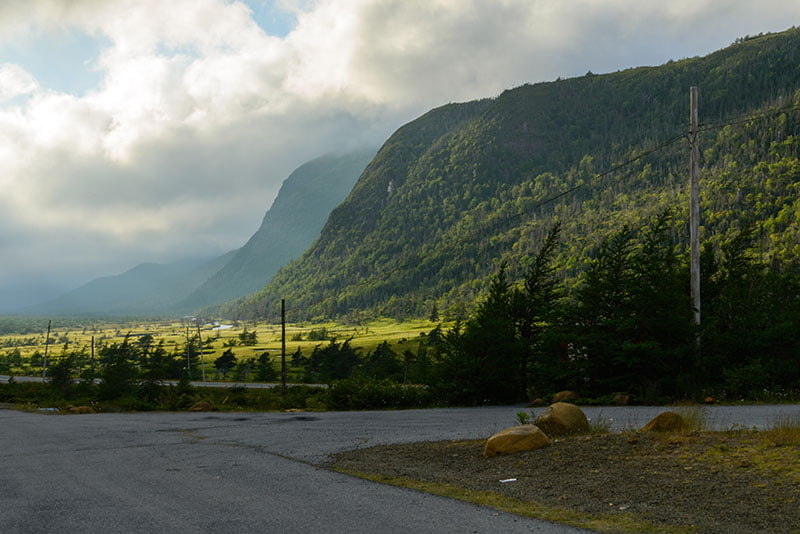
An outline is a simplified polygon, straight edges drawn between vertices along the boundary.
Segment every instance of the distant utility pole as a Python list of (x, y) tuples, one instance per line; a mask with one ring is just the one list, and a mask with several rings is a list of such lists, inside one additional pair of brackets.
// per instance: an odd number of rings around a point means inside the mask
[(699, 128), (698, 119), (698, 87), (690, 87), (690, 131), (691, 153), (690, 210), (690, 253), (691, 295), (695, 326), (699, 326), (701, 321), (700, 269), (699, 222), (700, 218), (699, 201), (699, 153), (698, 132)]
[(281, 373), (282, 395), (286, 395), (286, 324), (285, 299), (281, 299)]
[(48, 320), (48, 324), (46, 338), (45, 348), (43, 361), (42, 378), (46, 378), (47, 360), (48, 352), (50, 335), (51, 327), (51, 320)]
[(95, 336), (91, 336), (91, 364), (90, 368), (92, 385), (94, 384), (95, 372)]
[(205, 382), (206, 380), (203, 349), (202, 340), (201, 338), (200, 319), (196, 318), (197, 333), (198, 339), (198, 346), (201, 364), (202, 374), (202, 381)]
[(191, 378), (191, 356), (190, 349), (191, 343), (190, 345), (189, 330), (189, 326), (188, 322), (185, 323), (186, 331), (185, 329), (186, 347), (186, 352), (187, 364), (186, 368), (188, 372)]

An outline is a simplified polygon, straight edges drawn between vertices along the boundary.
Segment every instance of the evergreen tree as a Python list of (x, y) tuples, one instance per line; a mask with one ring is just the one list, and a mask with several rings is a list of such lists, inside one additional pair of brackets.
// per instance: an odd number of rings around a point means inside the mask
[(525, 381), (520, 384), (520, 394), (523, 399), (528, 387), (533, 381), (530, 371), (544, 356), (545, 332), (558, 322), (555, 315), (556, 304), (561, 296), (561, 286), (555, 276), (554, 257), (556, 253), (559, 240), (560, 224), (556, 223), (552, 227), (541, 248), (535, 257), (524, 280), (523, 288), (514, 290), (511, 296), (511, 311), (516, 329), (516, 334), (522, 344), (525, 351), (519, 362), (519, 375)]
[(490, 281), (488, 295), (465, 324), (462, 332), (460, 323), (446, 334), (435, 372), (435, 385), (450, 402), (469, 404), (502, 403), (523, 400), (530, 384), (529, 375), (531, 361), (542, 353), (545, 329), (552, 318), (559, 292), (552, 265), (552, 261), (558, 241), (559, 225), (555, 224), (551, 229), (534, 259), (521, 289), (511, 287), (506, 275), (507, 263), (503, 262), (495, 276)]
[(216, 369), (218, 374), (221, 374), (224, 378), (227, 374), (236, 364), (236, 358), (231, 348), (229, 348), (223, 352), (221, 356), (217, 358), (214, 362), (214, 366)]
[(333, 338), (326, 347), (316, 346), (312, 352), (307, 370), (306, 381), (317, 383), (329, 383), (333, 381), (348, 378), (362, 362), (355, 349), (351, 348), (349, 339), (340, 344)]
[(257, 380), (261, 382), (275, 382), (278, 378), (278, 372), (273, 365), (270, 356), (269, 352), (264, 352), (258, 357), (257, 374)]
[(133, 362), (137, 361), (139, 354), (136, 346), (131, 344), (127, 338), (121, 343), (115, 343), (101, 347), (98, 352), (102, 370), (100, 374), (101, 382), (99, 386), (98, 397), (103, 400), (115, 399), (131, 393), (134, 388), (137, 371)]
[(59, 391), (64, 395), (67, 396), (71, 387), (72, 377), (72, 373), (73, 357), (71, 353), (66, 353), (48, 368), (49, 382), (50, 387)]
[(577, 305), (572, 314), (572, 357), (578, 360), (579, 372), (584, 376), (586, 389), (596, 395), (627, 391), (656, 401), (660, 395), (675, 395), (687, 367), (692, 335), (687, 270), (677, 257), (674, 244), (668, 236), (669, 212), (663, 212), (642, 233), (642, 238), (637, 242), (632, 231), (625, 227), (602, 245), (587, 272), (584, 283), (577, 292)]
[(383, 341), (375, 350), (367, 355), (361, 369), (362, 375), (372, 378), (395, 381), (396, 382), (402, 380), (403, 376), (403, 367), (396, 354), (391, 348), (387, 341)]

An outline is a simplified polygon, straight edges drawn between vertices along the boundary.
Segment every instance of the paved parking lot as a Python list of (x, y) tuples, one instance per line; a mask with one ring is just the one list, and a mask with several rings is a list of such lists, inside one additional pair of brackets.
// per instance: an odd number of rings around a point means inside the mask
[[(452, 500), (360, 480), (324, 469), (325, 460), (334, 452), (382, 443), (453, 439), (482, 438), (513, 424), (523, 406), (370, 412), (284, 413), (163, 413), (60, 415), (0, 410), (0, 530), (7, 532), (245, 532), (257, 531), (308, 532), (574, 532), (578, 530), (506, 514)], [(800, 417), (800, 406), (707, 407), (705, 418), (714, 428), (766, 426), (780, 417)], [(656, 407), (586, 408), (589, 418), (603, 418), (615, 428), (637, 428), (664, 409)]]

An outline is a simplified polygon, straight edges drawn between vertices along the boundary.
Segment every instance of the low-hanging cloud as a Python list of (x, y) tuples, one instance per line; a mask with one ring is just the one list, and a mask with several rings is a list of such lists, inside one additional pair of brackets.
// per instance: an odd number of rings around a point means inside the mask
[[(327, 151), (379, 143), (405, 122), (440, 104), (496, 95), (504, 89), (525, 83), (662, 62), (710, 52), (745, 34), (782, 30), (800, 17), (800, 6), (794, 0), (642, 2), (638, 0), (281, 0), (275, 3), (295, 16), (297, 25), (284, 37), (269, 36), (256, 23), (246, 2), (225, 0), (35, 0), (12, 0), (0, 3), (0, 52), (6, 43), (46, 42), (45, 36), (60, 32), (81, 32), (101, 46), (83, 67), (100, 75), (100, 83), (79, 95), (45, 85), (24, 65), (0, 59), (0, 289), (34, 272), (68, 286), (146, 262), (216, 254), (240, 246), (255, 229), (283, 179), (298, 165)], [(58, 49), (47, 51), (58, 61)]]

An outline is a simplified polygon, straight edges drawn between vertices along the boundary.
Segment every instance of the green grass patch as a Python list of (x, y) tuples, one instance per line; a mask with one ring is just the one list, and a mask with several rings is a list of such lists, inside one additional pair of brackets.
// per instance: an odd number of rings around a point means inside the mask
[[(49, 366), (67, 352), (82, 351), (86, 354), (81, 370), (88, 370), (93, 337), (95, 347), (123, 342), (127, 336), (132, 342), (144, 335), (152, 335), (154, 346), (161, 343), (169, 353), (184, 354), (187, 341), (197, 335), (196, 323), (179, 320), (104, 322), (87, 320), (83, 324), (68, 320), (62, 325), (57, 318), (53, 323), (47, 352)], [(355, 325), (331, 322), (323, 323), (288, 323), (286, 329), (286, 349), (287, 359), (299, 348), (306, 357), (318, 346), (327, 344), (327, 339), (308, 339), (310, 333), (324, 331), (328, 339), (351, 340), (349, 344), (363, 355), (375, 350), (383, 341), (387, 341), (395, 352), (400, 354), (407, 349), (414, 351), (418, 348), (420, 339), (438, 324), (425, 320), (409, 320), (401, 322), (385, 318), (378, 318)], [(213, 363), (226, 349), (231, 349), (238, 362), (257, 357), (265, 352), (269, 353), (271, 360), (277, 364), (281, 354), (281, 327), (277, 324), (253, 322), (222, 322), (223, 329), (215, 324), (203, 324), (200, 328), (203, 350), (202, 361), (195, 357), (191, 365), (197, 370), (204, 364), (208, 380), (216, 379)], [(45, 353), (46, 325), (44, 320), (45, 327), (42, 331), (6, 332), (0, 336), (0, 374), (39, 375)], [(244, 333), (256, 335), (254, 344), (244, 344), (241, 338)], [(290, 367), (289, 378), (295, 380), (300, 376)]]

